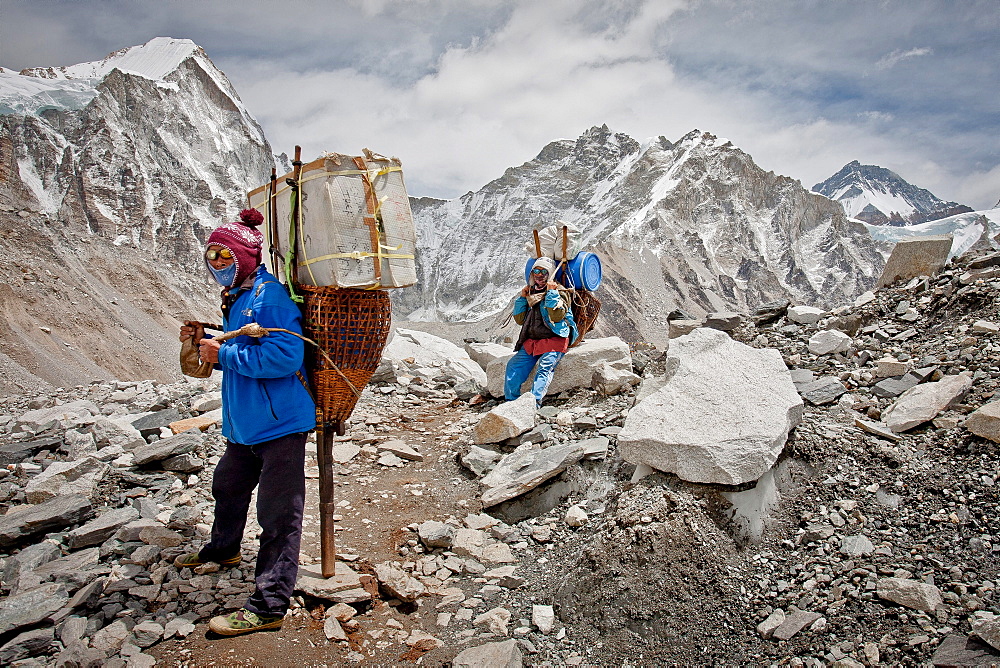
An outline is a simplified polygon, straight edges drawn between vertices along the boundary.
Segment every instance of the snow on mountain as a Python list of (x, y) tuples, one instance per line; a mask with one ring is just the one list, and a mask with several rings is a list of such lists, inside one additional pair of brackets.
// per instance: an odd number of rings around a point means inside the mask
[(100, 61), (85, 63), (62, 67), (30, 68), (22, 71), (21, 75), (50, 79), (103, 79), (112, 69), (118, 69), (125, 73), (138, 75), (155, 81), (162, 80), (173, 71), (187, 58), (197, 54), (199, 48), (192, 40), (157, 37), (142, 45), (128, 47), (112, 53)]
[(217, 89), (229, 98), (240, 111), (246, 124), (257, 131), (255, 138), (261, 142), (266, 141), (256, 122), (245, 108), (237, 93), (223, 73), (215, 67), (203, 50), (190, 40), (157, 37), (142, 45), (134, 46), (116, 51), (100, 61), (61, 67), (28, 68), (18, 73), (6, 69), (0, 72), (0, 114), (38, 114), (48, 110), (79, 110), (99, 95), (99, 84), (114, 70), (147, 79), (166, 89), (177, 90), (177, 84), (173, 77), (187, 60), (196, 61), (204, 73), (211, 78)]
[(890, 170), (872, 165), (862, 165), (857, 161), (852, 161), (827, 180), (813, 186), (812, 190), (841, 203), (848, 216), (873, 224), (907, 225), (916, 224), (961, 213), (972, 212), (971, 208), (952, 202), (945, 202), (926, 190), (912, 185)]
[[(194, 42), (160, 37), (143, 45), (114, 52), (102, 61), (59, 68), (34, 68), (15, 75), (8, 70), (0, 75), (0, 121), (10, 132), (19, 185), (25, 186), (41, 211), (54, 216), (67, 207), (82, 206), (81, 217), (91, 231), (108, 223), (116, 228), (118, 236), (139, 237), (136, 224), (176, 198), (178, 205), (163, 212), (168, 217), (183, 216), (206, 226), (217, 220), (220, 212), (243, 205), (246, 190), (263, 182), (274, 161), (261, 129), (246, 109), (226, 77)], [(87, 182), (82, 189), (76, 186), (80, 177)]]
[(0, 72), (0, 114), (37, 114), (49, 109), (64, 110), (80, 110), (96, 97), (97, 91), (90, 80), (51, 80), (28, 76), (3, 68)]
[(903, 227), (865, 224), (874, 240), (887, 243), (887, 248), (904, 239), (920, 236), (935, 235), (953, 235), (954, 239), (949, 255), (949, 259), (962, 255), (979, 242), (995, 249), (1000, 249), (1000, 206), (991, 210), (964, 213), (924, 223)]
[(602, 255), (606, 280), (597, 294), (604, 302), (601, 320), (629, 339), (655, 341), (666, 337), (666, 315), (678, 307), (694, 315), (730, 309), (746, 312), (760, 304), (783, 296), (801, 303), (831, 307), (844, 303), (872, 285), (885, 262), (863, 226), (847, 218), (839, 205), (803, 189), (799, 182), (759, 169), (748, 155), (726, 140), (695, 129), (673, 144), (662, 136), (642, 143), (605, 127), (593, 128), (575, 139), (549, 143), (534, 160), (506, 171), (502, 177), (455, 200), (416, 200), (413, 207), (418, 229), (420, 284), (393, 296), (399, 311), (414, 319), (474, 320), (506, 308), (523, 282), (524, 246), (533, 229), (561, 220), (577, 224), (588, 246)]
[[(123, 49), (98, 62), (63, 67), (0, 71), (0, 222), (18, 233), (0, 239), (5, 259), (0, 273), (7, 288), (0, 317), (0, 344), (5, 351), (17, 350), (22, 371), (58, 384), (86, 381), (96, 377), (177, 377), (175, 319), (189, 317), (211, 319), (218, 299), (205, 277), (199, 250), (209, 231), (245, 206), (247, 192), (268, 179), (275, 159), (262, 131), (226, 77), (191, 40), (156, 38), (144, 45)], [(60, 333), (66, 346), (56, 346), (58, 364), (38, 362), (51, 352), (35, 335), (41, 326)], [(103, 334), (74, 346), (69, 323), (97, 323)], [(97, 350), (105, 354), (85, 359), (76, 351)]]

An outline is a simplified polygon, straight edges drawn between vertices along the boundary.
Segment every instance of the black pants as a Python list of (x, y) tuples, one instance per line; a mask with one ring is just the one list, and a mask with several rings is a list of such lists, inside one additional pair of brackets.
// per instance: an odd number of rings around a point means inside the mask
[(304, 466), (306, 433), (296, 433), (255, 445), (245, 445), (230, 441), (214, 472), (212, 491), (216, 504), (211, 540), (200, 552), (203, 559), (217, 561), (239, 554), (253, 489), (259, 485), (257, 500), (257, 518), (262, 530), (255, 572), (256, 589), (245, 605), (246, 609), (260, 615), (282, 615), (287, 611), (297, 575), (305, 490)]

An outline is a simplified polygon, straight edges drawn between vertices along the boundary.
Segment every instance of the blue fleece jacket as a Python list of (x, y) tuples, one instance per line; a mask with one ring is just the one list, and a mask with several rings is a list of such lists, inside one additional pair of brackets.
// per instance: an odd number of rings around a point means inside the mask
[[(293, 433), (305, 432), (315, 428), (315, 405), (296, 372), (307, 378), (304, 363), (304, 342), (296, 336), (282, 332), (273, 332), (259, 338), (240, 336), (225, 342), (220, 346), (218, 366), (223, 370), (222, 388), (223, 408), (223, 437), (238, 443), (254, 445)], [(258, 269), (252, 288), (242, 290), (233, 303), (223, 324), (228, 333), (254, 321), (265, 328), (281, 328), (301, 334), (301, 314), (281, 284), (262, 266)]]

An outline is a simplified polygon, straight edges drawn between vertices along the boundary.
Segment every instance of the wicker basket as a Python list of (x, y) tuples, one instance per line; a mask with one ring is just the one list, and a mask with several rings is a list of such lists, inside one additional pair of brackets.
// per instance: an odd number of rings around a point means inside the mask
[(324, 423), (344, 423), (351, 414), (359, 398), (359, 394), (379, 365), (391, 328), (391, 307), (388, 292), (381, 290), (366, 290), (300, 285), (296, 288), (304, 297), (304, 334), (322, 347), (337, 368), (333, 368), (323, 356), (314, 352), (308, 354), (307, 365), (319, 415)]

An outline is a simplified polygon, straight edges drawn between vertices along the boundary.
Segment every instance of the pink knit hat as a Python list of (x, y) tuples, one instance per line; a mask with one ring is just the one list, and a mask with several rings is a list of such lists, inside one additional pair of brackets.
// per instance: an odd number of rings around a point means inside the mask
[(255, 228), (263, 224), (263, 215), (255, 209), (244, 209), (239, 213), (240, 221), (223, 224), (212, 232), (207, 241), (206, 246), (213, 245), (218, 245), (228, 249), (232, 252), (236, 262), (237, 269), (233, 283), (229, 287), (238, 286), (261, 264), (264, 235)]

